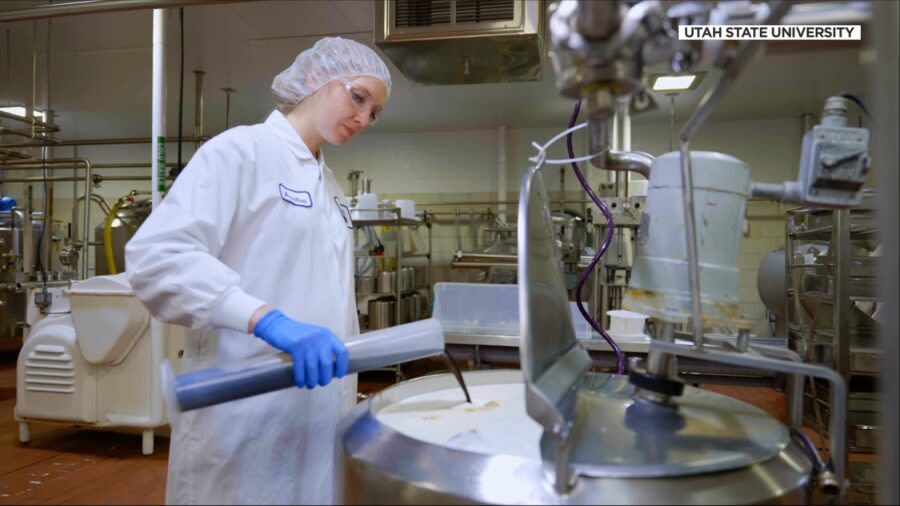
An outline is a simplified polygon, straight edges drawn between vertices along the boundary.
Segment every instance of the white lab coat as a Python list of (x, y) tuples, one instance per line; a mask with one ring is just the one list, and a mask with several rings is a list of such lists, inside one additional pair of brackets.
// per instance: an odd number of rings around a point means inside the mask
[[(326, 327), (342, 339), (359, 333), (353, 279), (353, 234), (347, 199), (322, 159), (317, 160), (282, 114), (275, 110), (263, 124), (232, 128), (202, 145), (165, 197), (126, 246), (127, 275), (135, 293), (156, 318), (193, 328), (184, 349), (184, 372), (277, 354), (278, 350), (245, 331), (253, 312), (266, 302), (299, 321)], [(332, 502), (334, 435), (341, 411), (355, 404), (356, 377), (352, 376), (312, 390), (293, 388), (184, 413), (171, 433), (166, 503), (191, 504), (275, 503), (288, 504)]]

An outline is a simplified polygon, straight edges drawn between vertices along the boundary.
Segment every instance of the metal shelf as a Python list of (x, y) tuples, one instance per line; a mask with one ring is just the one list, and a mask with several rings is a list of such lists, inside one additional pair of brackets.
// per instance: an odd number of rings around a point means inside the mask
[[(402, 259), (430, 258), (430, 253), (402, 253)], [(353, 255), (357, 258), (395, 258), (397, 255), (385, 253), (380, 255), (371, 255), (367, 254), (361, 255)]]
[(383, 209), (379, 210), (351, 210), (351, 217), (354, 227), (375, 226), (402, 226), (414, 228), (423, 225), (427, 225), (426, 220), (400, 217), (400, 210), (396, 209), (390, 210)]
[[(833, 226), (826, 226), (812, 229), (788, 232), (788, 235), (797, 239), (816, 239), (827, 240), (831, 238), (832, 230)], [(878, 233), (875, 227), (851, 227), (850, 232), (851, 236), (866, 236)]]
[[(394, 297), (398, 294), (395, 292), (371, 292), (363, 294), (358, 293), (357, 296), (358, 298), (371, 297), (377, 297), (392, 296)], [(425, 287), (420, 287), (410, 290), (405, 290), (400, 292), (401, 296), (406, 295), (412, 294), (424, 290), (428, 289)]]

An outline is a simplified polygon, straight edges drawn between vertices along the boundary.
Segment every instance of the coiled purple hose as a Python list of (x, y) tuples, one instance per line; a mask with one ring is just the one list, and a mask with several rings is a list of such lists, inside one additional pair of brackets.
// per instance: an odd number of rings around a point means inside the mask
[[(623, 374), (625, 367), (625, 358), (623, 353), (615, 342), (589, 313), (585, 308), (582, 299), (582, 289), (593, 270), (609, 246), (613, 237), (614, 227), (613, 217), (609, 211), (589, 185), (577, 163), (573, 161), (572, 167), (581, 185), (606, 218), (608, 223), (608, 229), (604, 240), (588, 267), (583, 271), (579, 279), (576, 291), (576, 299), (579, 310), (583, 316), (590, 324), (604, 339), (610, 345), (616, 356), (618, 374)], [(580, 111), (581, 102), (580, 98), (576, 103), (568, 128), (573, 127)], [(575, 158), (572, 140), (572, 131), (566, 137), (569, 158)]]

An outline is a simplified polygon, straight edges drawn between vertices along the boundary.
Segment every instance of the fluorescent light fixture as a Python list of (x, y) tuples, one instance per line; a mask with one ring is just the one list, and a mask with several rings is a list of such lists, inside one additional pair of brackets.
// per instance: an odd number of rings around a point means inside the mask
[(650, 89), (655, 92), (668, 93), (677, 93), (695, 89), (705, 75), (705, 72), (690, 74), (662, 75), (653, 75), (649, 77)]
[(653, 85), (653, 91), (678, 91), (690, 89), (690, 86), (697, 77), (693, 75), (682, 75), (678, 76), (661, 76), (657, 78)]
[[(22, 106), (9, 106), (7, 107), (0, 107), (0, 111), (19, 116), (23, 118), (28, 118), (29, 116), (26, 107)], [(45, 112), (38, 110), (34, 110), (34, 116), (41, 121), (45, 121), (46, 116)]]

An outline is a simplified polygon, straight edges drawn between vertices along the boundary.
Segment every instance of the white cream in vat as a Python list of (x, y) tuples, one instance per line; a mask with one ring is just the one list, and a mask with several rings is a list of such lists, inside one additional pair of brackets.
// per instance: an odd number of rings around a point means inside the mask
[(451, 448), (492, 455), (508, 455), (540, 460), (539, 442), (542, 432), (541, 426), (526, 414), (524, 383), (508, 383), (504, 384), (469, 385), (472, 404), (466, 403), (460, 388), (454, 387), (415, 395), (381, 409), (375, 415), (379, 421), (403, 434), (421, 441)]

